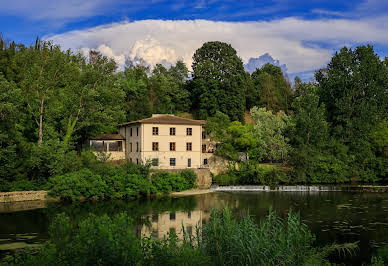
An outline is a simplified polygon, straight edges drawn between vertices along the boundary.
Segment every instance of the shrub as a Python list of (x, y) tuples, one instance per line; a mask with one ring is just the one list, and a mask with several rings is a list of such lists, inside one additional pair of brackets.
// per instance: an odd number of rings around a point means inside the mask
[(34, 255), (23, 253), (7, 259), (4, 265), (135, 265), (329, 265), (325, 258), (334, 251), (349, 251), (355, 248), (355, 244), (336, 245), (317, 248), (313, 246), (314, 237), (305, 225), (301, 223), (299, 215), (294, 214), (290, 211), (286, 220), (279, 218), (274, 212), (270, 211), (268, 217), (262, 220), (258, 226), (248, 215), (236, 220), (228, 208), (224, 207), (221, 211), (212, 210), (210, 218), (202, 228), (198, 227), (194, 236), (189, 236), (184, 233), (183, 241), (179, 241), (175, 233), (169, 234), (167, 238), (161, 240), (144, 237), (140, 241), (135, 237), (133, 232), (130, 218), (124, 213), (111, 218), (106, 215), (99, 217), (91, 215), (77, 226), (73, 225), (68, 217), (62, 214), (58, 215), (50, 227), (50, 240)]
[(179, 175), (180, 174), (165, 172), (159, 172), (152, 175), (151, 180), (152, 184), (156, 187), (156, 191), (163, 193), (169, 193), (173, 191), (180, 191), (192, 188), (192, 187), (186, 180), (186, 179)]
[(106, 193), (107, 186), (101, 176), (95, 174), (88, 169), (82, 169), (82, 170), (60, 176), (57, 176), (50, 179), (51, 190), (50, 193), (51, 195), (58, 196), (65, 200), (79, 200), (81, 196), (89, 198), (94, 197), (100, 198), (107, 194)]
[(214, 177), (213, 182), (214, 184), (221, 185), (234, 185), (238, 183), (237, 181), (237, 177), (234, 172), (231, 171), (227, 173), (221, 173)]
[(289, 183), (290, 179), (286, 172), (278, 166), (272, 165), (261, 165), (257, 164), (253, 165), (239, 164), (239, 170), (230, 170), (229, 172), (217, 175), (214, 180), (215, 183), (221, 185), (234, 185), (238, 184), (251, 185), (275, 185), (283, 183)]
[(181, 170), (180, 175), (184, 178), (185, 178), (187, 182), (188, 182), (191, 187), (195, 187), (195, 185), (197, 178), (197, 174), (192, 170), (187, 169), (182, 171)]

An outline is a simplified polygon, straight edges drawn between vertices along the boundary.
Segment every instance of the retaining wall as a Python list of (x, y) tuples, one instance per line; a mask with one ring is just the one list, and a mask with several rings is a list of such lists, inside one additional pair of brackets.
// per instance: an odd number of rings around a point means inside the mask
[(18, 202), (23, 201), (45, 200), (46, 200), (47, 195), (48, 191), (17, 191), (15, 192), (0, 192), (0, 203)]

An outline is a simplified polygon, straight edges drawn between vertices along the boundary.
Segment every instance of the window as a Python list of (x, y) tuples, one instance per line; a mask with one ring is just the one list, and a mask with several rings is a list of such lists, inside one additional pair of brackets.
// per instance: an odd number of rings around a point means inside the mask
[(139, 136), (139, 126), (138, 128), (137, 126), (136, 131), (137, 136)]
[(176, 151), (176, 143), (174, 142), (170, 142), (170, 151)]
[(109, 145), (109, 151), (117, 151), (121, 152), (122, 150), (122, 141), (113, 141), (115, 142), (110, 142)]
[(130, 158), (130, 162), (132, 163), (132, 158)]
[(103, 149), (103, 143), (104, 142), (100, 141), (93, 140), (91, 146), (97, 151), (102, 151)]
[(153, 214), (152, 217), (152, 222), (158, 222), (158, 214)]
[(159, 150), (158, 147), (158, 142), (152, 142), (152, 151), (158, 151)]
[(186, 131), (187, 136), (192, 136), (192, 128), (187, 128)]
[(204, 159), (204, 165), (207, 165), (208, 163), (208, 159)]
[(170, 128), (170, 135), (176, 135), (176, 129), (174, 128)]
[(153, 127), (152, 129), (153, 135), (158, 135), (158, 127)]
[(191, 158), (188, 158), (188, 167), (191, 167)]
[(136, 152), (139, 152), (139, 142), (136, 142)]
[(136, 162), (136, 164), (139, 164), (139, 159), (137, 157)]
[(186, 145), (186, 150), (188, 151), (192, 151), (192, 143), (191, 142), (187, 142)]
[(170, 158), (170, 166), (175, 166), (176, 164), (176, 159), (174, 158)]
[(157, 239), (158, 237), (158, 230), (153, 230), (152, 233), (152, 237), (153, 239)]
[(130, 128), (130, 136), (134, 135), (133, 134), (133, 130), (134, 129)]
[(158, 166), (158, 158), (153, 158), (152, 161), (152, 166)]
[(132, 143), (130, 143), (130, 152), (134, 151), (133, 150), (132, 147)]
[(202, 153), (206, 153), (206, 144), (203, 144), (202, 147)]
[(170, 220), (175, 220), (176, 218), (176, 213), (175, 212), (171, 212), (170, 215)]
[(202, 131), (202, 139), (206, 139), (206, 132), (204, 131)]
[(188, 211), (188, 218), (191, 219), (191, 211)]

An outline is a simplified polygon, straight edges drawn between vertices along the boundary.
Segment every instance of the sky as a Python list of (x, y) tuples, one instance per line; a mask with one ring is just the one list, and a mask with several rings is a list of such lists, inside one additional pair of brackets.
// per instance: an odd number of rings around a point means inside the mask
[(268, 53), (274, 60), (286, 65), (288, 74), (292, 77), (298, 75), (306, 79), (312, 78), (314, 71), (327, 65), (332, 55), (344, 46), (353, 48), (359, 45), (372, 44), (381, 58), (388, 56), (388, 0), (260, 0), (256, 1), (248, 0), (239, 1), (225, 0), (194, 0), (188, 1), (168, 0), (112, 0), (108, 1), (98, 0), (90, 1), (82, 0), (2, 0), (0, 11), (0, 31), (4, 38), (28, 45), (33, 44), (37, 36), (46, 40), (51, 40), (65, 49), (86, 52), (92, 48), (112, 58), (122, 67), (128, 58), (134, 61), (141, 59), (151, 65), (158, 63), (174, 63), (178, 60), (183, 60), (190, 68), (193, 54), (205, 41), (221, 41), (229, 43), (233, 46), (245, 64), (252, 58), (259, 58)]

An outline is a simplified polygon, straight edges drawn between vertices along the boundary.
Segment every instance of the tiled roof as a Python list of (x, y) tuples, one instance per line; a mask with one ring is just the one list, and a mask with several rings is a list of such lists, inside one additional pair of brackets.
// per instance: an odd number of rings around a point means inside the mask
[(141, 123), (146, 124), (165, 124), (186, 125), (205, 125), (207, 121), (201, 120), (195, 120), (189, 119), (167, 114), (163, 114), (159, 115), (155, 115), (152, 117), (140, 120), (134, 121), (129, 122), (121, 124), (118, 126), (123, 126), (133, 124)]
[(90, 139), (95, 140), (124, 140), (124, 137), (122, 135), (118, 134), (100, 134), (93, 138)]

